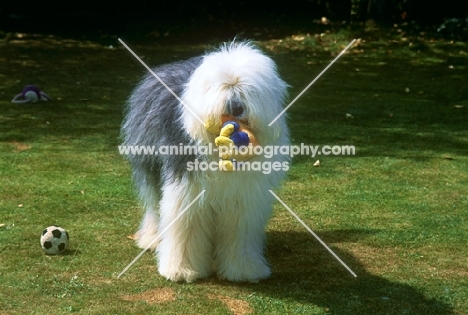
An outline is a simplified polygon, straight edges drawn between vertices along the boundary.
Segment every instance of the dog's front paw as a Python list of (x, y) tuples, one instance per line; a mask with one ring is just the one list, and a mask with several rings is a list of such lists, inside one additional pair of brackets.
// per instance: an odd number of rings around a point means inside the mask
[(160, 266), (158, 270), (161, 275), (162, 276), (169, 280), (176, 282), (180, 282), (184, 281), (190, 283), (195, 281), (198, 279), (206, 277), (208, 275), (203, 275), (198, 272), (185, 268), (170, 268), (172, 267), (166, 268)]
[(264, 279), (268, 278), (271, 274), (271, 270), (266, 261), (263, 257), (254, 259), (245, 257), (236, 261), (226, 262), (222, 264), (218, 265), (218, 269), (217, 271), (218, 277), (222, 280), (226, 280), (234, 282), (243, 282), (256, 283)]

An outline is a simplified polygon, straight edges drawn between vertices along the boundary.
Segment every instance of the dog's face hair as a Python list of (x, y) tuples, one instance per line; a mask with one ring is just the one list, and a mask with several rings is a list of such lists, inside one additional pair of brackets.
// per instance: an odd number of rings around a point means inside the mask
[[(250, 127), (262, 145), (273, 144), (281, 133), (286, 131), (284, 114), (271, 128), (267, 125), (281, 112), (287, 93), (287, 85), (278, 75), (275, 63), (249, 42), (235, 42), (224, 45), (216, 51), (211, 52), (204, 56), (203, 61), (188, 80), (182, 98), (191, 110), (203, 121), (218, 119), (222, 114), (240, 111), (239, 104), (243, 107), (242, 118), (248, 120)], [(184, 108), (183, 123), (185, 128), (193, 139), (203, 139), (204, 144), (210, 142), (214, 139), (197, 120), (192, 119), (190, 112)]]

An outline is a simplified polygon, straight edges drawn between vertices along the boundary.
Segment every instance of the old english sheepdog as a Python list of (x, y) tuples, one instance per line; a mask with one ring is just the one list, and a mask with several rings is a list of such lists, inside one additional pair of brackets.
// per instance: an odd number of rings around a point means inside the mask
[[(251, 167), (235, 171), (227, 171), (210, 167), (219, 163), (219, 154), (214, 150), (207, 152), (206, 148), (213, 144), (216, 136), (208, 131), (203, 122), (220, 120), (222, 115), (228, 115), (247, 125), (261, 147), (289, 146), (289, 132), (284, 115), (268, 126), (282, 111), (287, 93), (287, 85), (278, 75), (275, 63), (250, 42), (242, 41), (231, 41), (201, 56), (160, 66), (152, 70), (167, 86), (162, 85), (153, 74), (148, 74), (139, 84), (130, 96), (121, 131), (124, 146), (154, 146), (157, 150), (151, 154), (128, 154), (127, 157), (132, 167), (133, 179), (146, 211), (137, 234), (137, 245), (142, 248), (150, 248), (156, 252), (159, 273), (169, 280), (191, 282), (197, 279), (207, 277), (214, 273), (221, 279), (238, 282), (256, 282), (270, 276), (270, 267), (264, 256), (265, 242), (265, 227), (271, 215), (274, 196), (268, 191), (279, 187), (289, 166), (289, 156), (280, 154), (257, 154), (246, 161)], [(204, 194), (178, 219), (174, 220), (204, 189)], [(150, 246), (158, 232), (167, 228), (154, 245)], [(159, 149), (169, 147), (181, 150), (168, 152)], [(182, 147), (197, 148), (201, 149), (182, 152)]]

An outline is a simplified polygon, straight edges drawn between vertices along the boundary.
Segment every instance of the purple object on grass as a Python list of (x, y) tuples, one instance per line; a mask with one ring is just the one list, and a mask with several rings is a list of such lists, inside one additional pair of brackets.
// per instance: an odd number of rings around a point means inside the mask
[(13, 98), (12, 102), (17, 103), (27, 103), (31, 102), (34, 103), (38, 101), (39, 100), (47, 101), (51, 100), (49, 96), (44, 92), (41, 91), (37, 86), (33, 85), (28, 85), (23, 88), (22, 92), (18, 94)]

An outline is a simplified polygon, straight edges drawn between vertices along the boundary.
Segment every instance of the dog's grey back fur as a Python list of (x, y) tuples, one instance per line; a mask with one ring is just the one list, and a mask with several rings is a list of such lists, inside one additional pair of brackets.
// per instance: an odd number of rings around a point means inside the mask
[[(195, 145), (194, 141), (186, 132), (181, 123), (182, 105), (152, 74), (148, 74), (138, 85), (130, 96), (121, 131), (124, 146), (153, 146), (157, 147), (176, 145)], [(128, 155), (127, 157), (132, 166), (133, 172), (133, 178), (138, 188), (149, 187), (159, 190), (162, 182), (177, 180), (186, 172), (187, 162), (195, 160), (194, 156), (180, 154), (178, 155)], [(203, 61), (203, 57), (195, 57), (188, 60), (168, 64), (157, 67), (153, 70), (158, 76), (176, 95), (180, 96), (186, 84), (195, 70)], [(139, 194), (146, 194), (141, 190)]]

